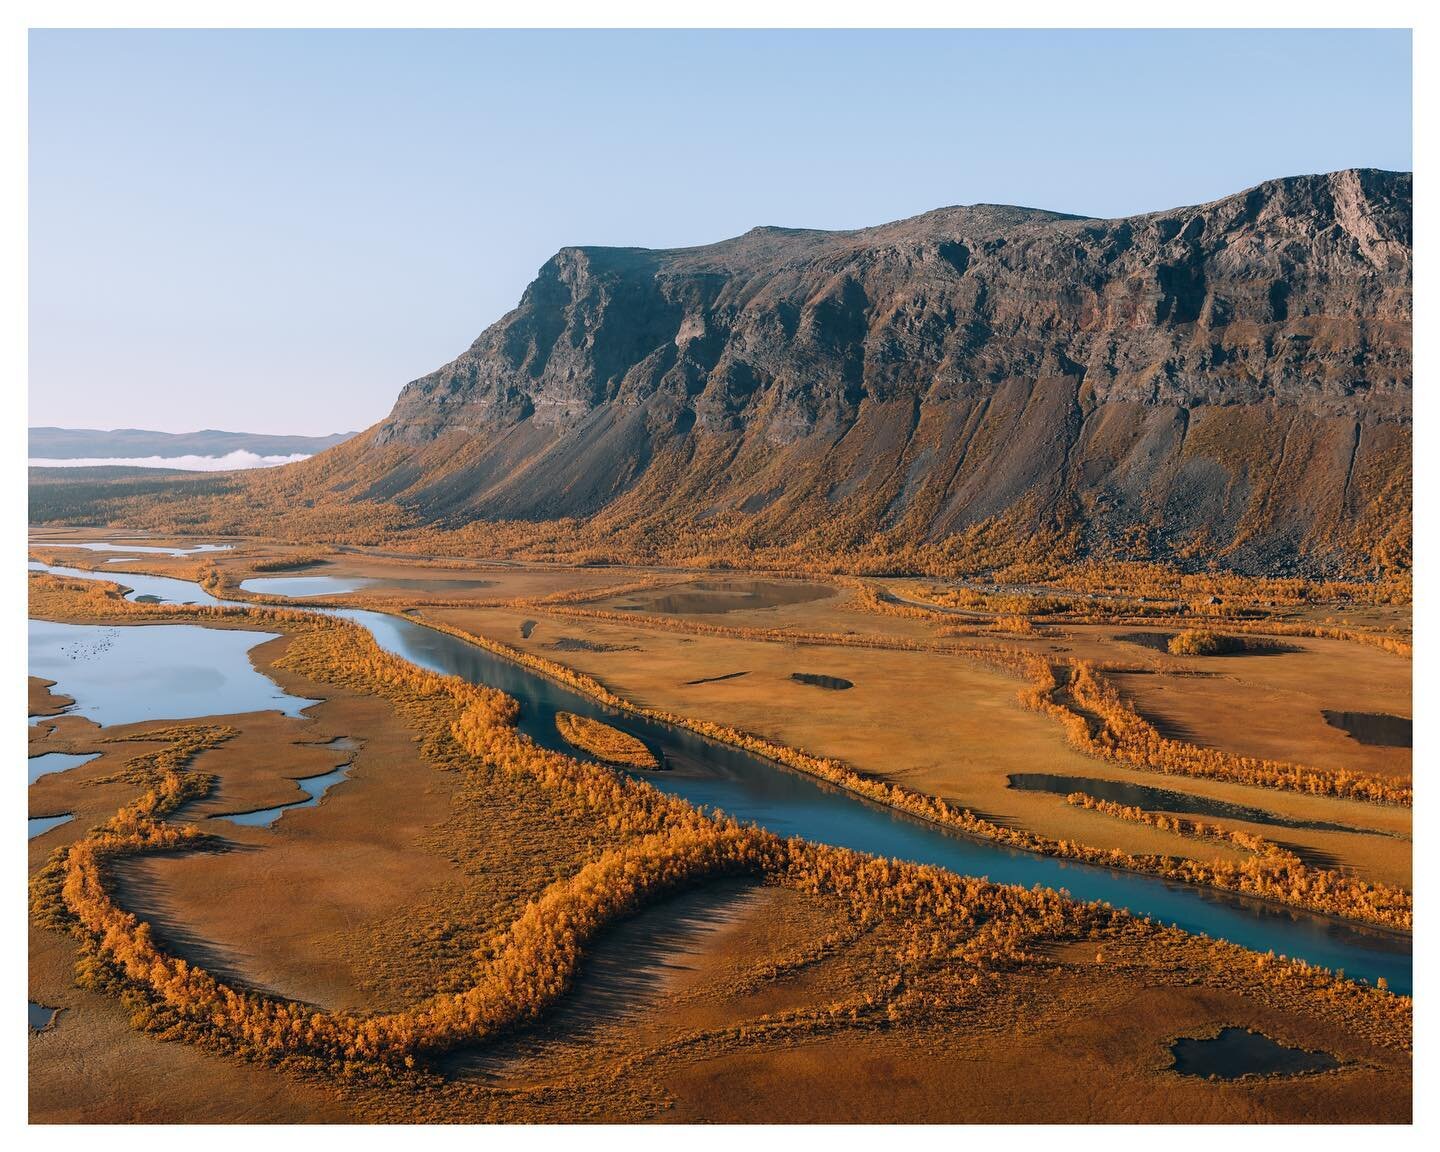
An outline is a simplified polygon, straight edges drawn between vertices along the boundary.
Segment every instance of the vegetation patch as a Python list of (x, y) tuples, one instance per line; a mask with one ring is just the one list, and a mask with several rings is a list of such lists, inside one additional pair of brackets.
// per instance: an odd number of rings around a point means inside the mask
[(1242, 755), (1167, 738), (1132, 708), (1088, 660), (1059, 663), (1037, 657), (1026, 657), (1033, 684), (1020, 695), (1023, 704), (1061, 721), (1071, 742), (1083, 751), (1146, 771), (1230, 781), (1236, 783), (1385, 804), (1410, 807), (1414, 799), (1412, 782), (1342, 769), (1327, 769)]
[(594, 719), (563, 711), (556, 714), (556, 726), (561, 736), (570, 744), (606, 763), (644, 770), (655, 770), (661, 766), (644, 742), (629, 734)]
[(253, 571), (258, 573), (291, 571), (329, 563), (326, 552), (300, 552), (254, 561), (250, 566)]
[(1221, 860), (1204, 863), (1182, 858), (1160, 857), (1150, 870), (1178, 879), (1301, 906), (1325, 914), (1361, 920), (1404, 931), (1413, 929), (1413, 896), (1405, 890), (1363, 880), (1340, 871), (1308, 866), (1293, 852), (1252, 833), (1158, 813), (1097, 798), (1081, 791), (1067, 795), (1067, 803), (1191, 839), (1212, 841), (1239, 848), (1253, 855), (1239, 863)]
[(1212, 656), (1230, 654), (1244, 650), (1244, 643), (1235, 638), (1212, 631), (1201, 629), (1187, 629), (1172, 636), (1167, 643), (1167, 649), (1170, 654), (1182, 656)]

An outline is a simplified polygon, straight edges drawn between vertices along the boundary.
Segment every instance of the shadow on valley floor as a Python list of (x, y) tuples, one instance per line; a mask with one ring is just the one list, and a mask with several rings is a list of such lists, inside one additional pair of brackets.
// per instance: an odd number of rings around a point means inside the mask
[[(1102, 778), (1043, 773), (1016, 773), (1008, 776), (1008, 787), (1015, 790), (1046, 792), (1059, 796), (1080, 792), (1111, 802), (1150, 811), (1223, 819), (1229, 819), (1275, 827), (1368, 835), (1391, 835), (1377, 830), (1321, 821), (1311, 821), (1288, 818), (1267, 810), (1179, 791)], [(1308, 850), (1295, 846), (1294, 850), (1304, 858)], [(1317, 851), (1312, 854), (1318, 858), (1326, 857), (1325, 853)]]
[(114, 898), (118, 905), (151, 925), (156, 943), (162, 950), (205, 969), (217, 978), (237, 988), (251, 989), (273, 997), (292, 999), (287, 993), (254, 981), (252, 974), (254, 958), (236, 947), (208, 940), (199, 935), (181, 919), (180, 905), (168, 880), (154, 872), (155, 865), (172, 863), (203, 854), (262, 851), (258, 846), (220, 843), (186, 852), (121, 860), (113, 873)]
[(524, 1078), (524, 1065), (556, 1044), (583, 1050), (603, 1026), (632, 1018), (653, 1007), (711, 946), (713, 933), (751, 913), (764, 887), (751, 881), (725, 880), (669, 898), (604, 931), (588, 951), (574, 985), (557, 1006), (537, 1022), (493, 1043), (455, 1052), (437, 1063), (448, 1075), (514, 1083)]

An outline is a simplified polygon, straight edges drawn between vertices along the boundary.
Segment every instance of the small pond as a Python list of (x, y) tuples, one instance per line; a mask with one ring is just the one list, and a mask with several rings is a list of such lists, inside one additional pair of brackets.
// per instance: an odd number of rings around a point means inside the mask
[(28, 839), (32, 840), (54, 828), (64, 824), (73, 819), (73, 813), (66, 813), (57, 815), (28, 818)]
[(314, 776), (296, 779), (295, 782), (308, 798), (270, 808), (243, 813), (216, 815), (211, 819), (223, 819), (236, 824), (245, 826), (268, 827), (274, 824), (284, 813), (293, 809), (316, 807), (329, 789), (340, 783), (348, 777), (350, 765), (346, 764), (332, 771)]
[(48, 753), (28, 758), (28, 783), (33, 784), (42, 777), (70, 770), (96, 759), (102, 753), (71, 754), (67, 753)]
[(790, 676), (790, 680), (803, 684), (830, 690), (841, 691), (850, 689), (854, 687), (853, 682), (844, 678), (828, 675), (798, 672), (793, 672)]
[(1323, 710), (1324, 717), (1330, 726), (1342, 730), (1359, 742), (1366, 745), (1406, 748), (1412, 747), (1412, 718), (1380, 713)]
[(261, 595), (301, 598), (349, 593), (374, 584), (374, 580), (358, 577), (340, 577), (323, 575), (311, 576), (261, 577), (246, 579), (240, 583), (241, 590)]
[(1318, 1072), (1338, 1067), (1340, 1062), (1329, 1053), (1285, 1046), (1265, 1035), (1240, 1027), (1225, 1027), (1214, 1038), (1180, 1038), (1170, 1046), (1174, 1061), (1172, 1070), (1182, 1075), (1232, 1080), (1248, 1076), (1287, 1076)]
[(44, 1031), (53, 1025), (62, 1010), (45, 1006), (33, 1001), (28, 1001), (28, 1016), (29, 1030), (37, 1032)]

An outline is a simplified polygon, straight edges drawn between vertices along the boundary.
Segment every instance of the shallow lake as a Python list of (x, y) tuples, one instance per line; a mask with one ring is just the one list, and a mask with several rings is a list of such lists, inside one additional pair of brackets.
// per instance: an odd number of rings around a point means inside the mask
[(1338, 1067), (1340, 1062), (1329, 1053), (1285, 1046), (1267, 1036), (1239, 1027), (1226, 1027), (1214, 1038), (1180, 1038), (1170, 1047), (1174, 1059), (1173, 1070), (1183, 1075), (1232, 1080), (1246, 1076), (1295, 1075), (1322, 1071)]
[(61, 566), (51, 566), (32, 561), (26, 565), (29, 571), (43, 571), (56, 575), (80, 579), (101, 580), (120, 585), (130, 590), (124, 598), (133, 601), (142, 601), (149, 598), (151, 602), (165, 602), (179, 604), (218, 605), (223, 603), (194, 582), (168, 577), (118, 571), (104, 572)]
[(44, 776), (67, 771), (96, 759), (101, 753), (80, 754), (50, 753), (28, 757), (28, 783), (32, 784)]
[(321, 575), (312, 576), (262, 577), (246, 579), (239, 586), (241, 590), (261, 595), (301, 598), (349, 593), (374, 584), (374, 580), (358, 577), (340, 577)]
[(234, 545), (203, 544), (190, 547), (173, 547), (107, 543), (81, 542), (56, 542), (31, 540), (30, 546), (45, 550), (80, 549), (96, 552), (124, 552), (128, 553), (166, 555), (177, 557), (232, 550)]
[[(1254, 949), (1295, 957), (1368, 980), (1384, 977), (1393, 991), (1408, 993), (1412, 987), (1410, 936), (1352, 925), (1291, 908), (1141, 874), (1058, 860), (973, 839), (868, 802), (818, 780), (696, 734), (608, 708), (590, 698), (465, 641), (396, 616), (358, 609), (322, 609), (365, 626), (382, 647), (424, 668), (498, 688), (521, 702), (520, 728), (539, 745), (573, 756), (555, 729), (555, 713), (564, 710), (601, 720), (633, 734), (661, 753), (671, 771), (643, 776), (652, 786), (775, 832), (880, 855), (935, 865), (1002, 883), (1063, 889), (1080, 900), (1101, 900), (1143, 916)], [(121, 630), (144, 634), (157, 629), (139, 626)]]
[(278, 634), (190, 625), (151, 625), (116, 627), (64, 624), (29, 620), (29, 674), (56, 681), (55, 691), (77, 701), (64, 715), (81, 715), (105, 727), (157, 719), (183, 719), (214, 715), (276, 710), (293, 717), (315, 702), (289, 695), (252, 666), (248, 651)]

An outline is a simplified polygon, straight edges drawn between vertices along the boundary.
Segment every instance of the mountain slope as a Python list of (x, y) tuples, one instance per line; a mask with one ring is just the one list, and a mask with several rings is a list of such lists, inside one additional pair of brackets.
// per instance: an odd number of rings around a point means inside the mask
[(407, 386), (384, 422), (316, 458), (254, 479), (277, 507), (327, 509), (333, 523), (371, 511), (415, 527), (458, 528), (484, 521), (565, 521), (550, 528), (507, 529), (508, 538), (579, 540), (632, 559), (746, 555), (862, 558), (869, 567), (934, 558), (976, 566), (1027, 557), (1133, 556), (1275, 574), (1362, 573), (1409, 564), (1411, 453), (1411, 175), (1353, 170), (1277, 180), (1209, 204), (1108, 221), (990, 205), (945, 208), (893, 224), (844, 233), (762, 227), (722, 243), (676, 251), (567, 247), (546, 263), (517, 306), (452, 362)]

